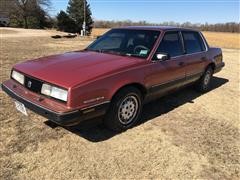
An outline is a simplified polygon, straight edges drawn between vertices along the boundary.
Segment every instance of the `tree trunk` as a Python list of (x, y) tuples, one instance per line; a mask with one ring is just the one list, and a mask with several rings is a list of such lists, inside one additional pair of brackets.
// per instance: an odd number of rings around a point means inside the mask
[(27, 29), (28, 29), (28, 21), (27, 16), (22, 17), (24, 18), (24, 28)]

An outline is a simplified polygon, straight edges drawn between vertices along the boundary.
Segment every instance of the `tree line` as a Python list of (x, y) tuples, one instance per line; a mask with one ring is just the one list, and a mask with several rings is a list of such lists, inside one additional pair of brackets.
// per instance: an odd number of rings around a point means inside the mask
[(183, 23), (170, 22), (156, 23), (150, 23), (146, 21), (144, 21), (134, 22), (130, 20), (120, 21), (112, 21), (96, 20), (94, 23), (94, 28), (111, 28), (125, 26), (173, 26), (178, 27), (191, 28), (203, 31), (223, 32), (239, 33), (240, 31), (240, 23), (233, 22), (223, 23), (210, 24), (206, 23), (204, 24), (187, 22)]

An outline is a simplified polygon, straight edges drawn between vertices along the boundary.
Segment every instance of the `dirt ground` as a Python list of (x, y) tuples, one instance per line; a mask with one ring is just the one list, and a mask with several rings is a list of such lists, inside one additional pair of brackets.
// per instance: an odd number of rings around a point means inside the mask
[[(111, 178), (120, 179), (143, 179), (147, 178), (166, 179), (240, 179), (240, 125), (239, 121), (240, 103), (239, 95), (240, 91), (239, 81), (240, 57), (240, 49), (225, 49), (223, 51), (226, 67), (214, 77), (211, 91), (205, 94), (200, 94), (189, 87), (144, 106), (141, 121), (138, 126), (120, 134), (113, 133), (105, 128), (97, 119), (89, 123), (85, 123), (75, 127), (66, 129), (55, 125), (44, 118), (30, 112), (28, 118), (16, 111), (12, 100), (0, 90), (0, 179), (107, 179)], [(66, 39), (54, 40), (47, 36), (18, 36), (11, 32), (1, 33), (0, 44), (0, 66), (1, 70), (0, 83), (7, 79), (13, 64), (29, 59), (83, 48), (93, 40), (91, 39)]]

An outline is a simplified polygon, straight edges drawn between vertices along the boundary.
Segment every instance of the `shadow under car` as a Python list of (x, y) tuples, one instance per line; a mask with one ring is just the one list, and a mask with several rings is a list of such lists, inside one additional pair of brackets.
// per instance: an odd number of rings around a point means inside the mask
[[(186, 87), (173, 93), (160, 98), (153, 101), (144, 105), (143, 108), (141, 118), (135, 127), (161, 115), (165, 114), (186, 103), (194, 103), (193, 100), (205, 94), (196, 91), (190, 87)], [(71, 132), (92, 142), (97, 142), (104, 141), (118, 134), (117, 132), (114, 132), (108, 129), (101, 123), (103, 118), (99, 117), (101, 118), (97, 118), (83, 122), (78, 125), (70, 127), (62, 127)], [(218, 77), (213, 77), (211, 87), (209, 91), (216, 89), (225, 84), (230, 80)], [(59, 126), (49, 120), (44, 123), (52, 128)]]

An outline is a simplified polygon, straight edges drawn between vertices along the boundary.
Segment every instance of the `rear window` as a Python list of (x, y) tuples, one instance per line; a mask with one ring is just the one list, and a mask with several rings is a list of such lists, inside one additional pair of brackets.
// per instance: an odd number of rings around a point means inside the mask
[(195, 53), (205, 51), (205, 48), (204, 43), (198, 32), (182, 32), (184, 43), (187, 55), (188, 54)]
[(157, 53), (162, 53), (169, 54), (171, 58), (172, 57), (175, 57), (181, 55), (183, 55), (183, 49), (180, 37), (178, 32), (166, 32), (164, 36), (160, 44), (160, 45), (157, 50)]

